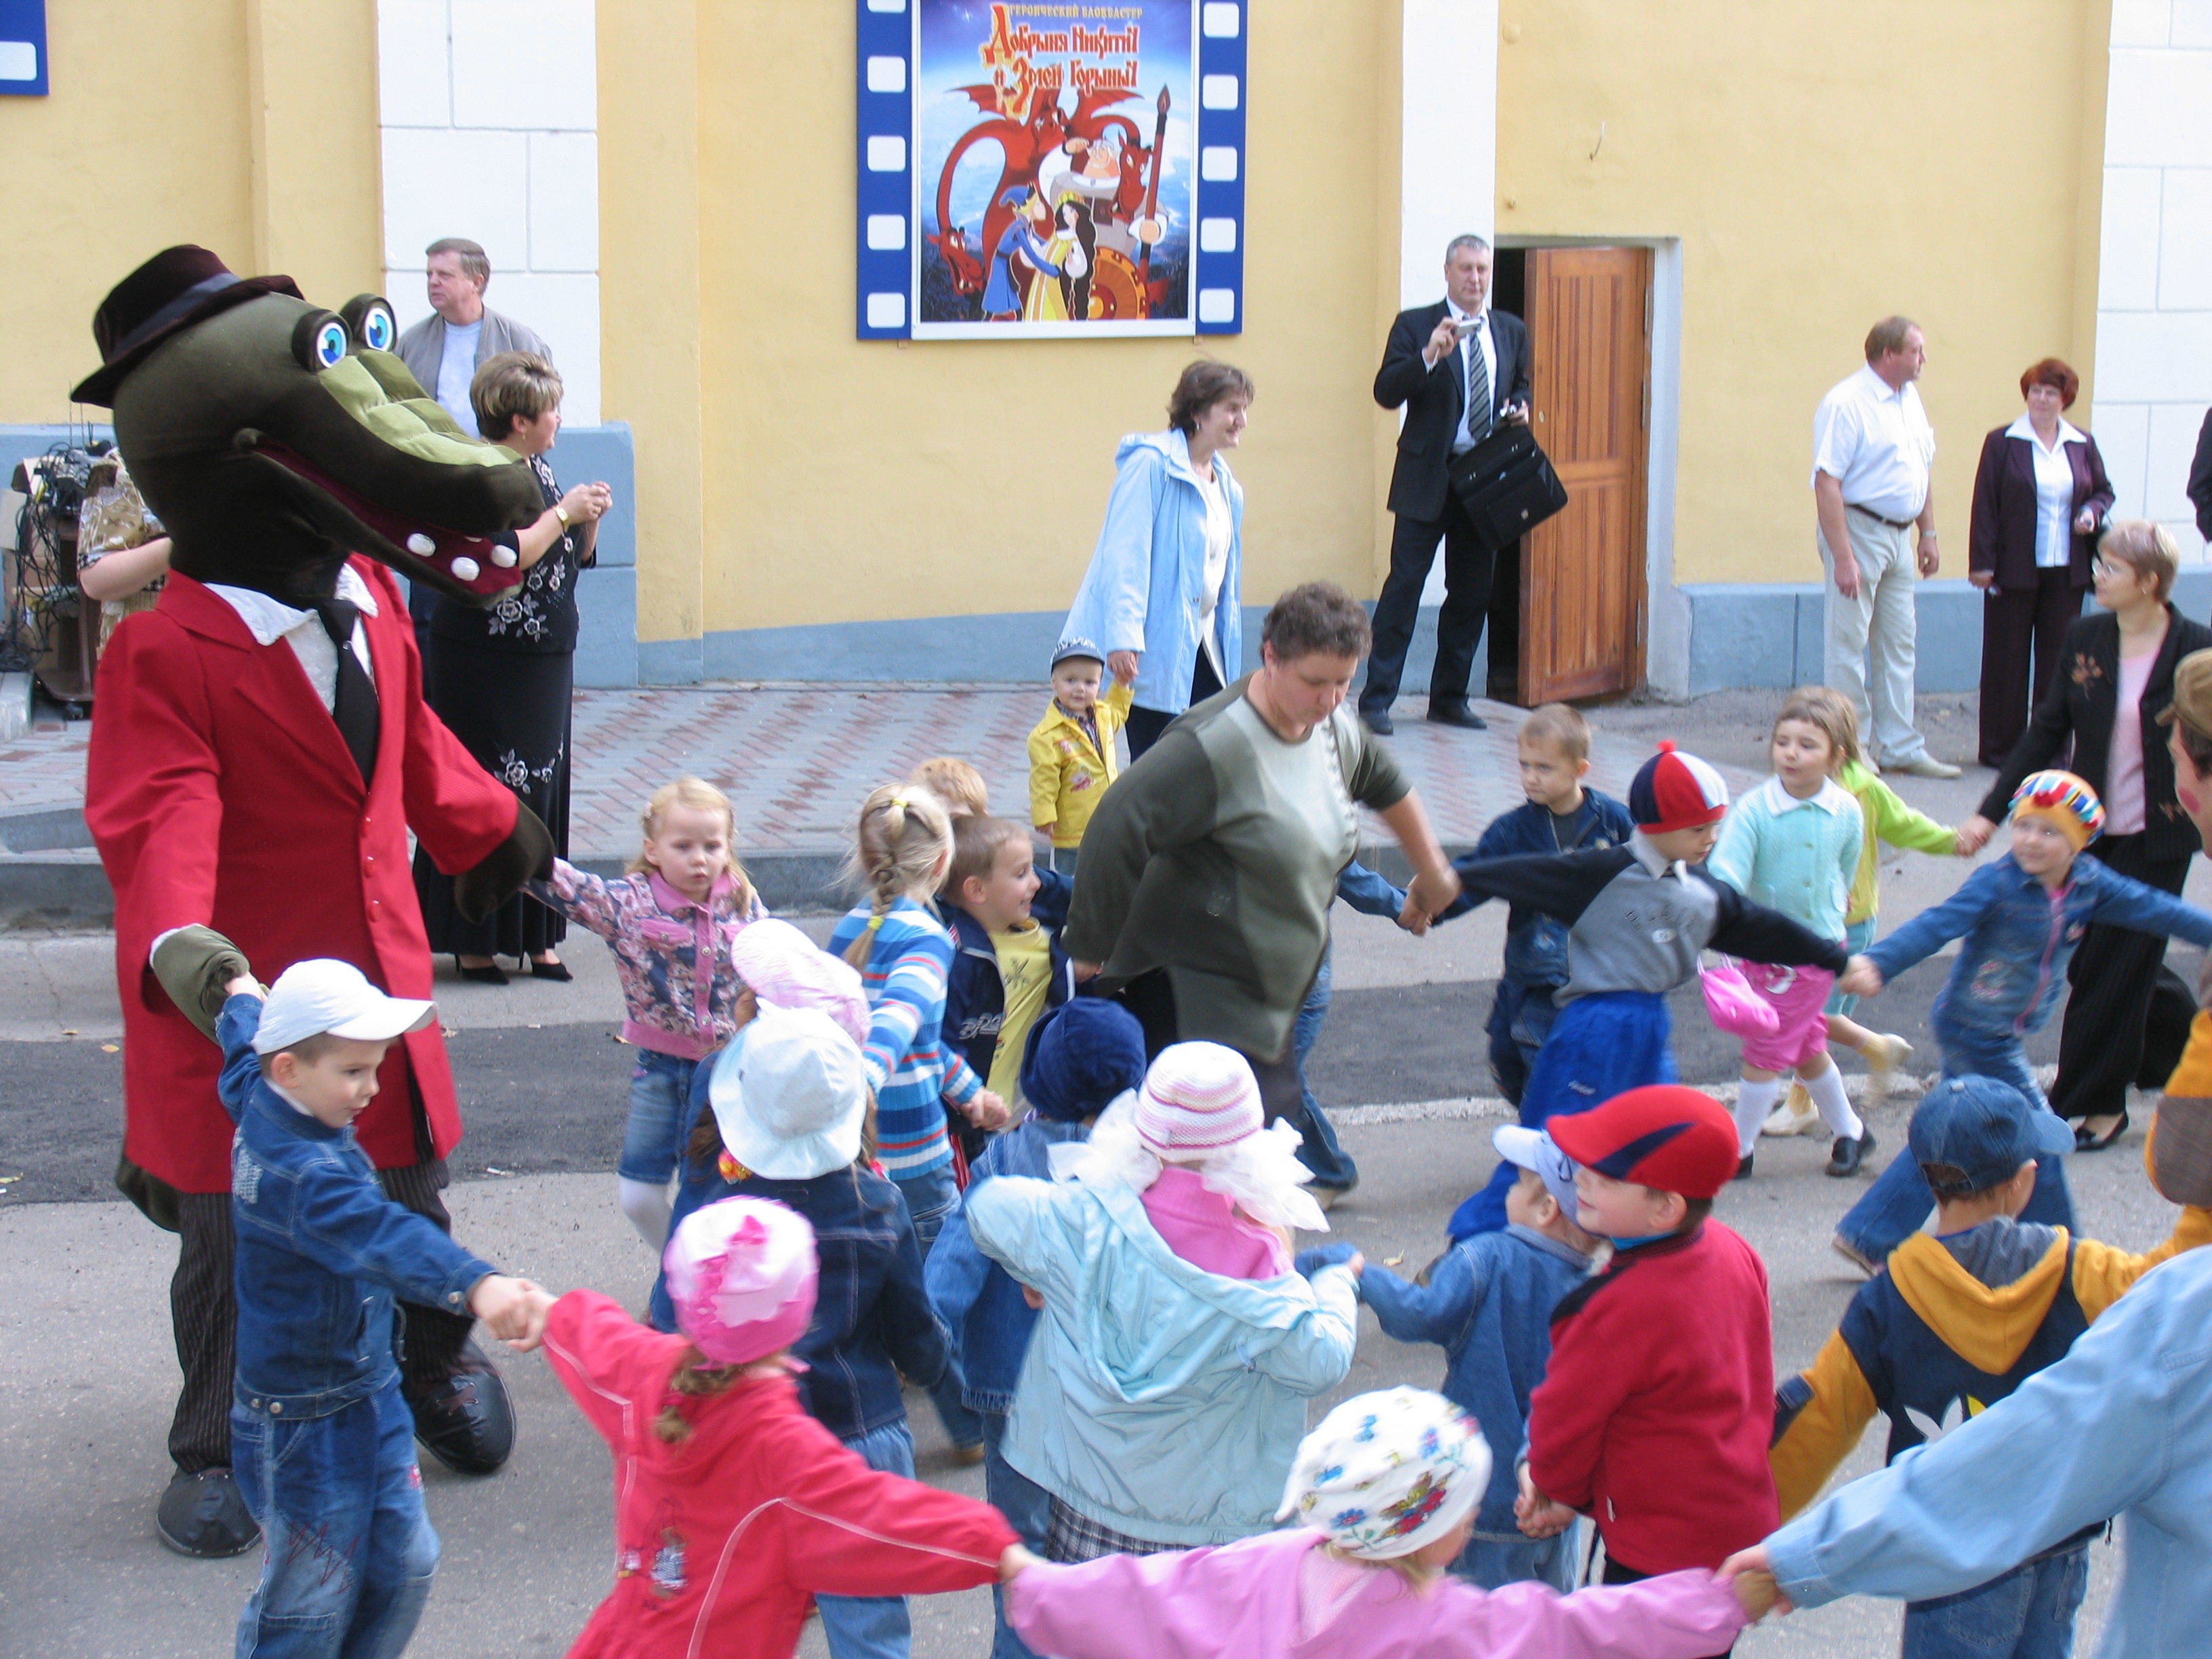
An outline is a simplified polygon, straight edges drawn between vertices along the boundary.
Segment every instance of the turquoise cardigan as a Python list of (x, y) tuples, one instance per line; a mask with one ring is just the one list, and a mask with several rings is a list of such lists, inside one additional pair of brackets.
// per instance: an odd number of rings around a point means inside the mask
[(1706, 869), (1748, 899), (1776, 910), (1825, 939), (1843, 939), (1850, 891), (1856, 875), (1864, 832), (1864, 815), (1856, 797), (1831, 779), (1811, 800), (1799, 801), (1786, 793), (1778, 778), (1771, 778), (1731, 806)]

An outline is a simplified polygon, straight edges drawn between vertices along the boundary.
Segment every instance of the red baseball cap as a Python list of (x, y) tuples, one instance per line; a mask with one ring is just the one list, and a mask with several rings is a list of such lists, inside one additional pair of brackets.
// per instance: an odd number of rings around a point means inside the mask
[(1693, 1198), (1715, 1198), (1733, 1177), (1739, 1164), (1737, 1133), (1730, 1115), (1710, 1097), (1684, 1085), (1655, 1085), (1629, 1090), (1589, 1111), (1550, 1118), (1544, 1126), (1558, 1146), (1577, 1164), (1609, 1177)]

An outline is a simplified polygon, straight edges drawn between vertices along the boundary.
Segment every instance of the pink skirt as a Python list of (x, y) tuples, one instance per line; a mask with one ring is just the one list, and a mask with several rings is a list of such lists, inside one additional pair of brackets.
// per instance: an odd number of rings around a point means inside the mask
[(1826, 1052), (1828, 1042), (1823, 1006), (1836, 978), (1829, 970), (1811, 967), (1774, 966), (1746, 962), (1741, 965), (1754, 992), (1776, 1010), (1779, 1027), (1772, 1036), (1751, 1036), (1741, 1040), (1742, 1061), (1753, 1068), (1780, 1073), (1792, 1071)]

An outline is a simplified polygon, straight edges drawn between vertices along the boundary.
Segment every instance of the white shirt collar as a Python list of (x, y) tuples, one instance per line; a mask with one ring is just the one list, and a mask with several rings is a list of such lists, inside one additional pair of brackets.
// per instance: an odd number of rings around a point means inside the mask
[(1474, 319), (1486, 324), (1488, 314), (1487, 304), (1480, 313), (1468, 312), (1447, 295), (1447, 305), (1449, 314), (1456, 319)]
[[(2040, 441), (2035, 433), (2029, 416), (2025, 411), (2006, 430), (2005, 435), (2009, 438), (2021, 438), (2040, 446)], [(2072, 443), (2084, 443), (2087, 441), (2087, 434), (2074, 427), (2062, 416), (2058, 422), (2057, 441), (2059, 446)]]
[(1642, 829), (1638, 827), (1632, 830), (1627, 846), (1638, 863), (1655, 879), (1663, 876), (1672, 868), (1679, 877), (1686, 872), (1687, 865), (1682, 860), (1668, 861), (1661, 854)]
[[(212, 582), (207, 587), (231, 605), (261, 646), (267, 647), (309, 621), (320, 622), (313, 611), (296, 609), (260, 591)], [(363, 614), (373, 617), (380, 614), (373, 591), (350, 564), (342, 565), (336, 583), (335, 597), (350, 602)]]
[(1907, 391), (1914, 383), (1908, 381), (1904, 387), (1893, 387), (1869, 364), (1863, 363), (1856, 375), (1862, 379), (1863, 394), (1875, 400), (1887, 399), (1902, 402)]
[(1770, 795), (1770, 810), (1778, 814), (1800, 808), (1817, 808), (1833, 815), (1848, 811), (1856, 814), (1861, 811), (1857, 801), (1832, 778), (1825, 779), (1821, 788), (1812, 798), (1802, 799), (1791, 795), (1778, 776), (1771, 776), (1760, 787)]

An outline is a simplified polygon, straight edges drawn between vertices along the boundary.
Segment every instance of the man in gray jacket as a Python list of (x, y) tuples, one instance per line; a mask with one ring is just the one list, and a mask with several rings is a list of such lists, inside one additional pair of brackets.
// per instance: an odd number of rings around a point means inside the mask
[(468, 392), (477, 368), (483, 362), (504, 351), (525, 351), (553, 361), (545, 342), (529, 328), (487, 307), (483, 301), (491, 270), (483, 247), (463, 238), (444, 238), (426, 249), (428, 297), (434, 314), (403, 332), (395, 350), (416, 379), (471, 436), (479, 430)]

